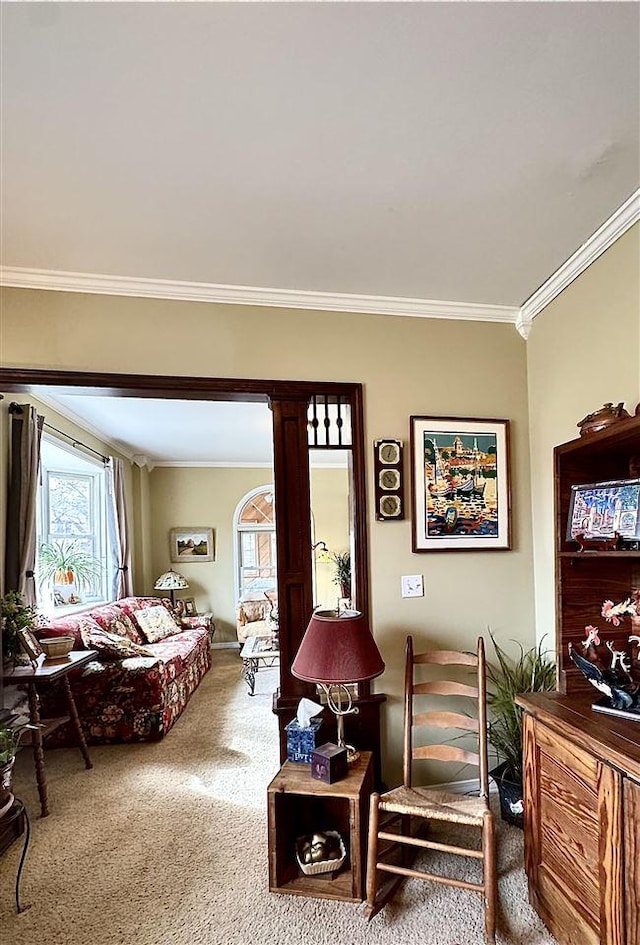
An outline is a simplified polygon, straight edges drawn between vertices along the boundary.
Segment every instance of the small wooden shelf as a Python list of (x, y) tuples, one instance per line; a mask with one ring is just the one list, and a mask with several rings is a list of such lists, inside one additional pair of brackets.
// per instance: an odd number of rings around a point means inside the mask
[[(40, 726), (40, 734), (43, 739), (62, 725), (72, 720), (68, 714), (63, 716), (41, 719)], [(28, 729), (23, 731), (20, 743), (22, 748), (33, 744), (33, 731)]]

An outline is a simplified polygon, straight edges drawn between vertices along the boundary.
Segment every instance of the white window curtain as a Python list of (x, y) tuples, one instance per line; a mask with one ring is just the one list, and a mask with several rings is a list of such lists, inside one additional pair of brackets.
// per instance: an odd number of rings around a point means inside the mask
[(37, 414), (36, 408), (29, 404), (20, 405), (12, 403), (9, 408), (11, 416), (11, 460), (7, 507), (7, 528), (5, 562), (5, 589), (19, 591), (28, 605), (36, 605), (35, 580), (37, 497), (41, 434), (44, 418)]
[(120, 459), (111, 457), (107, 469), (107, 478), (109, 498), (108, 505), (109, 529), (116, 557), (116, 568), (114, 572), (113, 587), (113, 599), (119, 599), (133, 595), (133, 583), (131, 569), (131, 545), (126, 508), (124, 488), (124, 462)]

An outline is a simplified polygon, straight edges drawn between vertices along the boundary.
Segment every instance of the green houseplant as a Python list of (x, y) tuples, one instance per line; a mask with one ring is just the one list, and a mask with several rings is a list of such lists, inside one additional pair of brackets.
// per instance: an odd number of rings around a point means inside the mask
[(351, 598), (351, 562), (350, 551), (332, 553), (331, 556), (334, 566), (334, 576), (332, 579), (333, 583), (339, 586), (342, 598)]
[(37, 562), (39, 582), (41, 587), (48, 587), (52, 589), (54, 585), (74, 585), (79, 590), (91, 588), (95, 580), (100, 574), (100, 560), (83, 550), (78, 539), (63, 539), (57, 541), (45, 542), (40, 545)]
[(523, 710), (515, 703), (515, 698), (526, 693), (549, 691), (556, 689), (556, 671), (554, 661), (547, 656), (540, 641), (539, 645), (526, 650), (519, 644), (519, 655), (512, 659), (490, 634), (497, 663), (487, 662), (488, 696), (489, 713), (488, 736), (499, 763), (490, 773), (496, 782), (500, 795), (501, 813), (504, 820), (522, 827), (523, 809), (523, 761), (522, 757), (523, 735)]
[(13, 768), (21, 737), (24, 730), (29, 729), (35, 729), (35, 726), (28, 723), (17, 724), (17, 725), (5, 723), (0, 725), (0, 818), (10, 809), (13, 802), (12, 786)]
[(4, 664), (9, 665), (13, 663), (21, 648), (18, 631), (22, 629), (31, 629), (35, 623), (36, 609), (32, 606), (26, 604), (23, 595), (17, 591), (8, 591), (0, 601), (0, 616), (2, 620), (2, 655)]

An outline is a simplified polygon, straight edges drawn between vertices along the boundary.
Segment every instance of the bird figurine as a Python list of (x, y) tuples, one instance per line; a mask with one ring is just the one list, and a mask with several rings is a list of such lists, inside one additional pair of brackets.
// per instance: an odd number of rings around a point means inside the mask
[(583, 654), (585, 658), (602, 669), (606, 668), (601, 661), (598, 649), (601, 643), (599, 635), (599, 631), (596, 626), (590, 625), (585, 627), (586, 639), (581, 644), (583, 648)]
[[(636, 713), (640, 716), (640, 694), (638, 686), (632, 681), (625, 671), (619, 673), (617, 666), (621, 662), (620, 655), (616, 658), (611, 655), (615, 665), (604, 669), (579, 654), (569, 642), (568, 646), (570, 659), (590, 683), (609, 700), (612, 708)], [(618, 655), (622, 651), (615, 651)]]
[(632, 664), (640, 662), (640, 636), (633, 634), (628, 637), (628, 641), (632, 647)]

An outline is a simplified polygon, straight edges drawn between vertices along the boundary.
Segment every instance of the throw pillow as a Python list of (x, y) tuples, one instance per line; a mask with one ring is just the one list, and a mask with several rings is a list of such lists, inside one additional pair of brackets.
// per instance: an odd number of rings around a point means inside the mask
[(135, 643), (139, 643), (143, 642), (130, 616), (120, 608), (116, 602), (98, 607), (91, 614), (94, 620), (106, 631), (128, 639)]
[(148, 643), (154, 643), (167, 637), (180, 632), (181, 629), (172, 616), (164, 606), (160, 605), (140, 610), (134, 614), (141, 632)]
[(85, 647), (97, 651), (101, 659), (106, 660), (136, 657), (151, 657), (155, 655), (151, 650), (115, 633), (110, 633), (92, 621), (81, 624), (80, 629), (80, 634)]
[(268, 603), (262, 599), (255, 601), (244, 601), (240, 602), (238, 612), (238, 621), (241, 626), (250, 623), (265, 619), (268, 608)]

